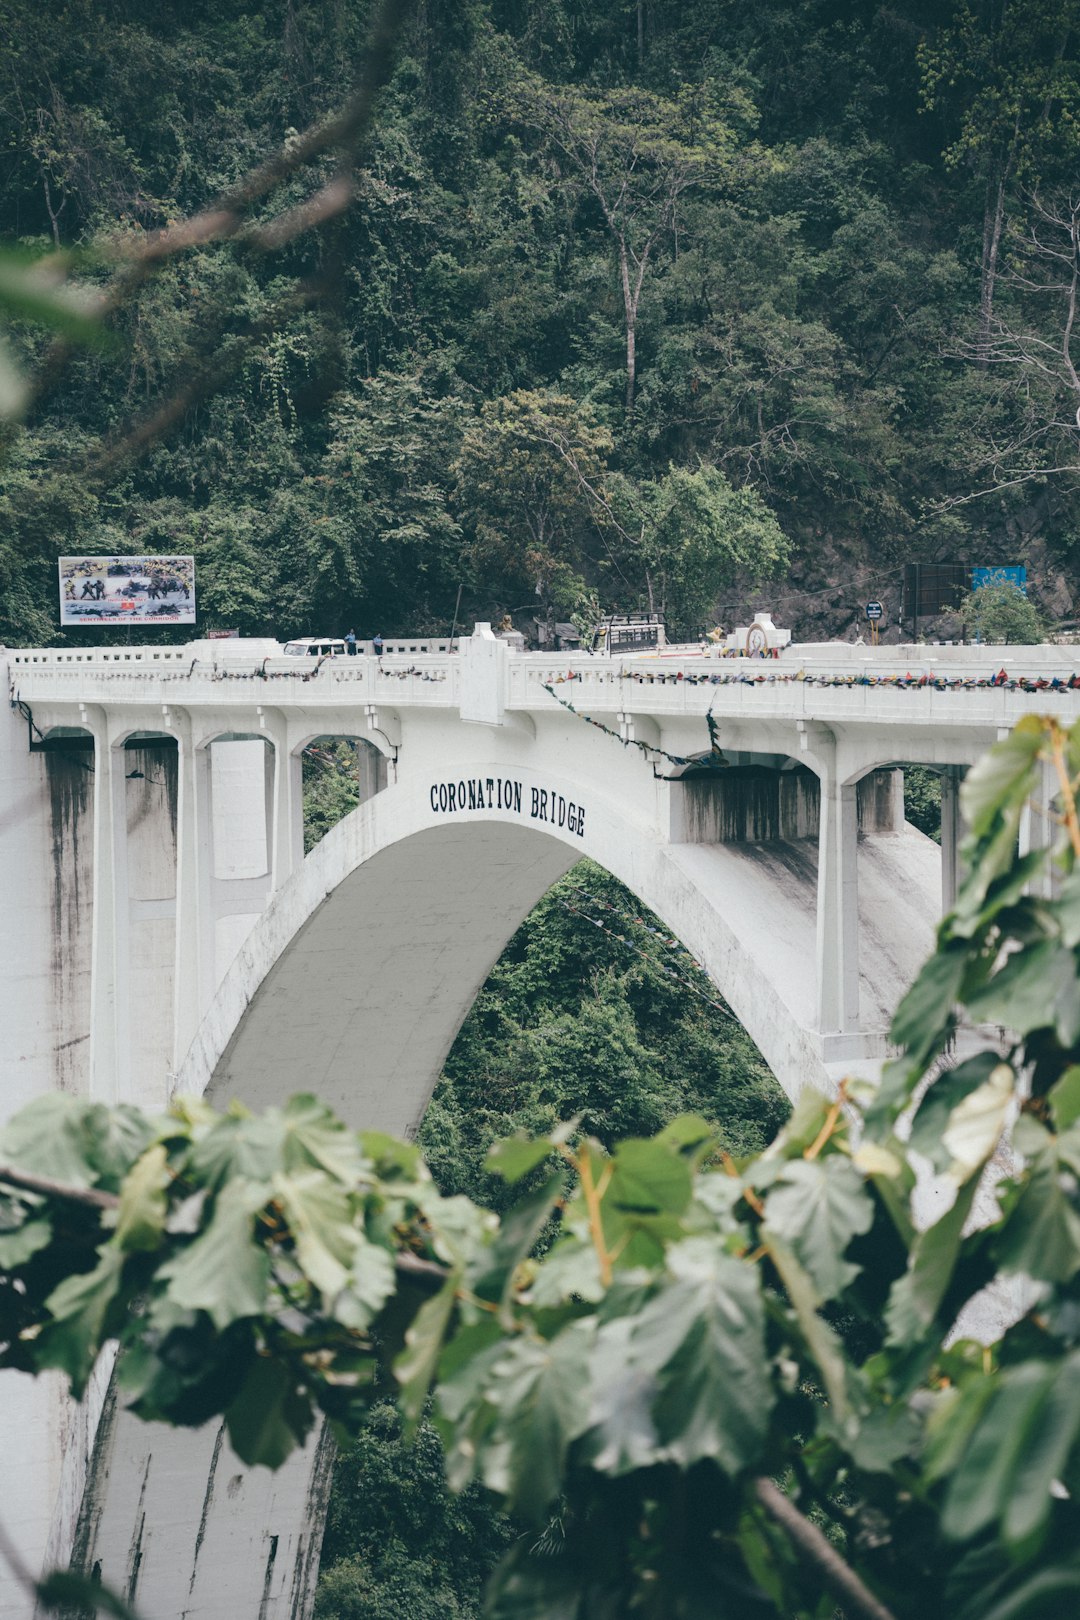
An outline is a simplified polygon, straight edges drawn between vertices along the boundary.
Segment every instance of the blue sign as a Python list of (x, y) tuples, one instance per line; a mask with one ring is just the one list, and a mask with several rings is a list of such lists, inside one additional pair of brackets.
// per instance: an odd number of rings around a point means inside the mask
[(989, 585), (1012, 584), (1026, 595), (1026, 567), (1022, 565), (1004, 565), (996, 567), (972, 567), (972, 589), (976, 590), (983, 586)]
[(876, 601), (871, 601), (866, 604), (866, 617), (869, 621), (876, 622), (881, 620), (883, 616), (883, 608), (881, 603)]

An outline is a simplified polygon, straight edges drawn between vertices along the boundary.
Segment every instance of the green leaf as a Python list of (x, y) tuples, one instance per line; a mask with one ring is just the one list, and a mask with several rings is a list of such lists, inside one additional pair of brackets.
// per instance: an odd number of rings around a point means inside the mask
[(394, 1362), (394, 1373), (401, 1387), (400, 1401), (410, 1430), (420, 1421), (442, 1349), (447, 1327), (454, 1309), (460, 1277), (456, 1272), (451, 1274), (439, 1292), (423, 1304), (405, 1335), (405, 1348)]
[(484, 1161), (485, 1170), (498, 1175), (510, 1185), (521, 1180), (550, 1156), (552, 1149), (550, 1141), (546, 1138), (534, 1138), (522, 1131), (493, 1144)]
[(1015, 1475), (1011, 1482), (1005, 1502), (1003, 1529), (1007, 1541), (1018, 1545), (1045, 1527), (1051, 1508), (1051, 1487), (1063, 1474), (1066, 1462), (1080, 1431), (1080, 1352), (1075, 1351), (1055, 1366), (1047, 1368), (1047, 1394), (1029, 1434)]
[(658, 1435), (651, 1408), (657, 1392), (656, 1375), (639, 1365), (633, 1354), (634, 1318), (623, 1315), (600, 1325), (591, 1356), (590, 1380), (592, 1395), (584, 1452), (594, 1469), (616, 1477), (652, 1465), (659, 1460)]
[(1059, 1132), (1067, 1131), (1080, 1117), (1080, 1065), (1073, 1064), (1067, 1067), (1049, 1091), (1048, 1097), (1052, 1110), (1055, 1123)]
[(986, 1405), (948, 1485), (941, 1517), (941, 1529), (948, 1538), (959, 1541), (978, 1534), (999, 1517), (1006, 1507), (1040, 1411), (1049, 1393), (1048, 1369), (1044, 1363), (1031, 1361), (1005, 1370), (994, 1393)]
[(359, 1331), (366, 1330), (386, 1303), (395, 1293), (397, 1282), (393, 1257), (383, 1246), (371, 1242), (362, 1233), (356, 1232), (356, 1245), (346, 1286), (334, 1301), (333, 1314), (344, 1325)]
[(829, 1404), (838, 1428), (845, 1429), (852, 1414), (851, 1401), (848, 1390), (847, 1363), (838, 1337), (817, 1313), (821, 1302), (810, 1277), (790, 1250), (774, 1237), (770, 1245), (771, 1257), (785, 1288), (805, 1343), (821, 1374)]
[(596, 1330), (595, 1318), (573, 1322), (550, 1340), (519, 1337), (493, 1367), (486, 1398), (499, 1415), (494, 1437), (504, 1443), (487, 1452), (482, 1471), (486, 1483), (506, 1496), (508, 1509), (536, 1521), (561, 1491), (568, 1446), (587, 1426), (590, 1402), (589, 1353)]
[(48, 1246), (53, 1236), (52, 1221), (46, 1215), (26, 1221), (22, 1226), (9, 1231), (0, 1231), (0, 1270), (11, 1271), (23, 1265), (36, 1253)]
[(472, 1291), (483, 1298), (506, 1302), (509, 1298), (517, 1268), (531, 1253), (548, 1222), (557, 1203), (565, 1190), (565, 1176), (557, 1172), (528, 1197), (520, 1200), (504, 1215), (494, 1242), (482, 1253), (480, 1274), (470, 1278)]
[(972, 1177), (960, 1190), (951, 1208), (936, 1222), (920, 1234), (910, 1255), (908, 1270), (892, 1284), (885, 1316), (889, 1344), (905, 1347), (918, 1340), (933, 1321), (952, 1280), (965, 1226), (978, 1186), (978, 1178)]
[(254, 1215), (267, 1201), (269, 1189), (237, 1179), (226, 1186), (216, 1199), (210, 1225), (183, 1250), (159, 1269), (158, 1278), (169, 1283), (171, 1300), (183, 1308), (205, 1311), (220, 1331), (242, 1316), (258, 1316), (266, 1309), (270, 1267), (269, 1257), (254, 1233)]
[(950, 1111), (942, 1137), (942, 1147), (950, 1158), (950, 1174), (961, 1183), (980, 1172), (996, 1149), (1015, 1097), (1016, 1078), (1009, 1064), (1001, 1063), (994, 1066), (986, 1080), (960, 1100)]
[(919, 1104), (912, 1126), (909, 1141), (910, 1148), (927, 1157), (939, 1172), (946, 1170), (950, 1156), (942, 1141), (951, 1114), (958, 1104), (987, 1081), (1000, 1061), (998, 1054), (992, 1051), (979, 1053), (967, 1060), (934, 1076)]
[(52, 1291), (45, 1303), (52, 1319), (46, 1322), (36, 1340), (36, 1363), (39, 1368), (58, 1367), (67, 1373), (75, 1396), (80, 1398), (101, 1346), (109, 1334), (106, 1329), (112, 1307), (121, 1286), (124, 1255), (111, 1244), (101, 1251), (98, 1265), (90, 1272), (67, 1277)]
[(267, 1357), (257, 1357), (241, 1390), (226, 1410), (225, 1417), (230, 1443), (240, 1459), (249, 1466), (261, 1465), (277, 1469), (304, 1440), (311, 1427), (313, 1414), (310, 1402), (295, 1386), (288, 1367), (278, 1360)]
[(168, 1207), (166, 1189), (170, 1181), (167, 1149), (159, 1143), (148, 1149), (136, 1163), (122, 1183), (115, 1229), (115, 1240), (119, 1248), (127, 1252), (154, 1250), (158, 1245), (164, 1230)]
[(140, 1620), (133, 1610), (116, 1594), (92, 1577), (67, 1570), (53, 1570), (36, 1587), (39, 1603), (47, 1610), (79, 1611), (80, 1616), (89, 1612), (106, 1614), (117, 1620)]
[(323, 1102), (311, 1094), (297, 1094), (288, 1100), (282, 1114), (284, 1137), (282, 1148), (284, 1168), (291, 1173), (309, 1165), (317, 1166), (350, 1189), (356, 1187), (370, 1168), (363, 1154), (356, 1134), (348, 1129)]
[(613, 1173), (604, 1198), (624, 1216), (662, 1214), (681, 1215), (689, 1204), (693, 1189), (691, 1170), (685, 1159), (667, 1143), (657, 1140), (628, 1139), (616, 1145), (613, 1155)]
[(1038, 1280), (1066, 1284), (1080, 1269), (1080, 1212), (1076, 1205), (1077, 1176), (1066, 1139), (1047, 1136), (1047, 1146), (1031, 1159), (994, 1246), (999, 1263), (1005, 1271), (1025, 1273)]
[(657, 1395), (652, 1407), (662, 1456), (685, 1467), (710, 1457), (732, 1475), (755, 1463), (766, 1434), (773, 1398), (764, 1343), (764, 1311), (758, 1270), (725, 1254), (713, 1239), (693, 1237), (671, 1247), (667, 1255), (669, 1279), (638, 1313), (632, 1330), (633, 1364), (656, 1380)]
[(1038, 716), (1029, 715), (1020, 720), (1008, 736), (997, 743), (973, 765), (966, 775), (960, 789), (961, 812), (976, 839), (985, 837), (999, 811), (1013, 803), (1022, 802), (1034, 789), (1034, 767), (1045, 736), (1044, 724)]
[(294, 1239), (297, 1258), (307, 1277), (330, 1301), (347, 1285), (357, 1241), (350, 1195), (341, 1184), (320, 1168), (311, 1167), (274, 1175), (272, 1185)]
[(1022, 1035), (1052, 1023), (1055, 1004), (1071, 990), (1076, 981), (1076, 962), (1072, 953), (1054, 939), (1013, 952), (1003, 966), (967, 1003), (968, 1014), (974, 1022), (999, 1024)]
[(925, 963), (916, 979), (899, 1004), (890, 1029), (890, 1039), (896, 1045), (908, 1050), (913, 1064), (920, 1061), (945, 1041), (951, 1027), (953, 1011), (959, 998), (968, 963), (967, 949), (954, 946), (945, 950), (940, 950)]
[(795, 1160), (787, 1164), (765, 1199), (765, 1236), (777, 1235), (788, 1245), (814, 1281), (822, 1300), (838, 1296), (860, 1269), (842, 1258), (852, 1238), (868, 1231), (873, 1221), (873, 1204), (860, 1175), (849, 1162), (833, 1157), (824, 1163), (820, 1160)]
[(99, 311), (100, 296), (92, 289), (80, 289), (57, 279), (56, 270), (66, 271), (67, 261), (60, 256), (50, 254), (46, 259), (33, 262), (8, 249), (0, 253), (0, 306), (16, 317), (31, 321), (85, 343), (99, 346), (109, 341), (109, 335), (103, 325)]

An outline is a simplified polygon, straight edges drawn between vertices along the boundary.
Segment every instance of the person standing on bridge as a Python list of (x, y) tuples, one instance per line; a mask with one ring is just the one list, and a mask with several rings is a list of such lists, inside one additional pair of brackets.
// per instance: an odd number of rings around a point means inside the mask
[(354, 629), (350, 629), (345, 638), (346, 649), (347, 655), (351, 657), (356, 656), (357, 650), (357, 641)]
[(383, 650), (383, 639), (380, 633), (376, 633), (373, 639), (373, 650), (376, 657), (381, 660)]

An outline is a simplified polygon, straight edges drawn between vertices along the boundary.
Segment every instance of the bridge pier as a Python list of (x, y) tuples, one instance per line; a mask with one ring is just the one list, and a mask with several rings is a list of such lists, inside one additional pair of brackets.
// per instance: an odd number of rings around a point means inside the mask
[[(829, 768), (820, 776), (816, 952), (817, 1012), (818, 1027), (824, 1038), (847, 1034), (859, 1028), (858, 784), (839, 781), (833, 768)], [(830, 1055), (845, 1056), (832, 1041)]]

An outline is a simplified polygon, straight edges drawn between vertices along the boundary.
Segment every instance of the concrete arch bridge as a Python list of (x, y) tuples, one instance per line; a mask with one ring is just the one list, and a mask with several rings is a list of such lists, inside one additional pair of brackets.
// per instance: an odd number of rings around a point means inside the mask
[[(584, 854), (631, 887), (702, 963), (790, 1094), (881, 1063), (890, 1011), (929, 947), (934, 923), (956, 889), (957, 783), (964, 769), (1023, 713), (1051, 708), (1069, 722), (1080, 714), (1076, 653), (1060, 648), (1008, 649), (1023, 660), (997, 685), (1003, 650), (791, 647), (778, 660), (520, 655), (479, 625), (457, 652), (332, 659), (269, 657), (237, 641), (164, 648), (0, 651), (13, 699), (0, 724), (0, 941), (4, 1112), (51, 1088), (159, 1108), (175, 1088), (264, 1106), (302, 1088), (318, 1092), (346, 1118), (403, 1135), (417, 1124), (461, 1021), (502, 948), (539, 897)], [(139, 1424), (114, 1408), (103, 1372), (95, 1400), (74, 1412), (56, 1388), (7, 1376), (0, 1420), (7, 1455), (26, 1459), (0, 1483), (0, 1519), (34, 1562), (82, 1558), (151, 1620), (240, 1615), (276, 1620), (310, 1614), (329, 1462), (318, 1442), (278, 1475), (243, 1471), (216, 1429), (183, 1435)], [(314, 738), (362, 739), (362, 803), (304, 859), (300, 754)], [(906, 762), (927, 763), (942, 774), (942, 849), (904, 824), (901, 771)], [(0, 1617), (25, 1615), (25, 1596), (0, 1585)], [(1047, 827), (1032, 815), (1025, 840), (1045, 840)]]

